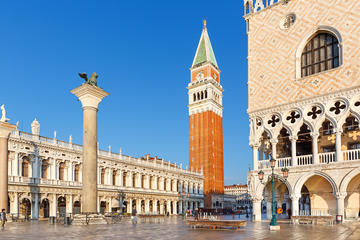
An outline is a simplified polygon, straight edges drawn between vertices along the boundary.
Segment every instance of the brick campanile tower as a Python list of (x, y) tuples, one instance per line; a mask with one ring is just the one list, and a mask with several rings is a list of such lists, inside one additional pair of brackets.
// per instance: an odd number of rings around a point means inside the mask
[(188, 85), (189, 105), (189, 166), (191, 170), (199, 172), (203, 169), (204, 177), (204, 189), (205, 199), (204, 203), (206, 208), (212, 208), (212, 194), (224, 194), (224, 179), (223, 156), (222, 102), (222, 95), (223, 89), (220, 83), (220, 73), (210, 41), (206, 26), (206, 22), (204, 19), (203, 29), (192, 65), (190, 69), (191, 73), (191, 81)]

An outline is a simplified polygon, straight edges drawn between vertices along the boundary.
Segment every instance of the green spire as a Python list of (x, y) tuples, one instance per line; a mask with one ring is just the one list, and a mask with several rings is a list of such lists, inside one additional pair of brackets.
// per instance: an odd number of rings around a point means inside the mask
[(199, 44), (193, 61), (192, 67), (193, 67), (199, 64), (207, 62), (210, 62), (218, 68), (217, 62), (212, 47), (209, 37), (206, 26), (206, 21), (204, 20), (203, 30), (201, 35)]

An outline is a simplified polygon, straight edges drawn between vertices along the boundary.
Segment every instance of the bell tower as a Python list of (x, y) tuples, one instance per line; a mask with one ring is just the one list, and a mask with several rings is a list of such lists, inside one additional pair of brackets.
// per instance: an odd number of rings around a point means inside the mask
[(207, 200), (207, 195), (224, 193), (224, 182), (223, 151), (222, 107), (222, 95), (223, 89), (220, 83), (220, 73), (206, 27), (206, 21), (204, 20), (202, 33), (200, 39), (192, 65), (190, 69), (191, 73), (191, 81), (188, 85), (189, 105), (189, 164), (190, 170), (199, 172), (203, 171), (204, 179), (205, 208), (212, 208), (211, 200)]

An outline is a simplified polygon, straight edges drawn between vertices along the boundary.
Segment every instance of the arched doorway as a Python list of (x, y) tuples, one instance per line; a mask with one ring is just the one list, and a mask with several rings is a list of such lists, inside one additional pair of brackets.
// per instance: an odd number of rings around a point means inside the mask
[(145, 213), (145, 200), (141, 200), (141, 212), (142, 214)]
[(329, 180), (324, 177), (320, 175), (314, 175), (307, 179), (301, 188), (301, 195), (302, 199), (299, 202), (299, 211), (301, 206), (304, 210), (302, 213), (300, 210), (300, 214), (305, 215), (319, 216), (336, 215), (336, 199), (334, 195), (334, 191), (332, 185)]
[(30, 161), (28, 157), (23, 157), (23, 159), (21, 167), (21, 173), (23, 177), (30, 177), (30, 173), (29, 169)]
[(153, 213), (153, 200), (150, 200), (149, 203), (149, 212), (152, 213)]
[(347, 190), (347, 195), (345, 199), (345, 218), (350, 219), (358, 219), (360, 215), (360, 174), (358, 174), (350, 181), (347, 187), (346, 192)]
[(45, 199), (43, 199), (40, 205), (40, 217), (44, 218), (48, 218), (49, 216), (49, 209), (50, 211), (49, 205), (49, 201), (46, 197)]
[(311, 204), (310, 199), (310, 195), (309, 191), (305, 185), (303, 185), (301, 191), (301, 196), (299, 200), (299, 215), (303, 216), (307, 216), (310, 215)]
[(31, 201), (27, 198), (25, 198), (21, 201), (19, 210), (20, 216), (24, 217), (25, 219), (29, 219), (29, 217), (31, 214)]
[(160, 214), (160, 201), (158, 200), (156, 204), (157, 206), (157, 214)]
[[(274, 185), (275, 195), (275, 209), (281, 208), (283, 210), (281, 214), (276, 214), (277, 219), (285, 219), (290, 218), (291, 214), (291, 200), (289, 195), (289, 191), (287, 185), (282, 181), (278, 179), (275, 179)], [(265, 219), (271, 219), (272, 217), (272, 182), (270, 181), (268, 182), (267, 182), (264, 188), (263, 192), (262, 213), (262, 217)]]
[(58, 198), (58, 209), (57, 209), (59, 214), (58, 215), (58, 216), (63, 217), (67, 216), (66, 215), (66, 201), (65, 197), (62, 197), (62, 196)]
[(74, 202), (74, 206), (73, 210), (74, 214), (80, 214), (81, 212), (81, 205), (80, 201), (76, 201)]
[(101, 214), (105, 214), (106, 208), (106, 201), (101, 201), (100, 204), (100, 212)]

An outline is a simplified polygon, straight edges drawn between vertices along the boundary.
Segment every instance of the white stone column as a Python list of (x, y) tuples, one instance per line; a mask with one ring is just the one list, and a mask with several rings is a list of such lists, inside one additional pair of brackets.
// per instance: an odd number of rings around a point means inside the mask
[(73, 163), (69, 161), (68, 162), (68, 169), (67, 180), (70, 181), (74, 181), (73, 174), (74, 172), (73, 167)]
[(32, 219), (36, 220), (39, 219), (39, 194), (37, 193), (33, 193), (33, 198), (34, 200), (33, 204)]
[(57, 198), (56, 194), (53, 194), (52, 199), (50, 202), (50, 216), (55, 217), (57, 216)]
[(119, 173), (118, 176), (118, 183), (117, 181), (118, 185), (119, 186), (124, 186), (123, 179), (123, 171), (119, 170), (118, 173)]
[(10, 213), (13, 214), (13, 215), (18, 217), (19, 215), (19, 199), (18, 194), (19, 193), (15, 192), (13, 194), (13, 203), (11, 205), (11, 209)]
[(66, 201), (67, 199), (66, 206), (66, 215), (68, 216), (72, 215), (73, 211), (73, 197), (71, 194), (67, 196)]
[(256, 170), (254, 171), (258, 170), (258, 158), (259, 160), (258, 153), (258, 147), (260, 146), (256, 145), (254, 145), (252, 146), (253, 152), (253, 170)]
[(112, 197), (109, 197), (109, 203), (108, 212), (111, 213), (112, 211)]
[(8, 207), (8, 139), (10, 134), (16, 127), (16, 126), (6, 122), (1, 122), (0, 120), (0, 210), (3, 209), (7, 209)]
[(275, 159), (276, 161), (277, 157), (277, 151), (276, 146), (278, 142), (278, 140), (276, 139), (272, 139), (270, 140), (272, 147), (272, 155), (273, 159)]
[(291, 210), (292, 216), (299, 216), (299, 200), (301, 196), (302, 195), (298, 195), (294, 194), (290, 196), (291, 200)]
[(97, 196), (97, 201), (96, 212), (99, 213), (100, 213), (100, 207), (101, 201), (100, 196)]
[(347, 194), (346, 192), (344, 193), (338, 193), (336, 197), (337, 209), (337, 215), (341, 215), (344, 220), (345, 215), (344, 212), (344, 208), (345, 210), (344, 205), (345, 205), (344, 200)]
[(261, 200), (257, 199), (255, 199), (252, 201), (253, 209), (253, 221), (261, 221)]
[[(167, 213), (168, 211), (170, 215), (171, 213), (171, 204), (170, 200), (167, 200)], [(165, 214), (167, 214), (166, 212)]]
[(150, 209), (149, 211), (150, 207), (150, 200), (149, 199), (145, 199), (145, 213), (148, 214), (150, 213)]
[(57, 167), (57, 163), (56, 159), (54, 159), (52, 160), (51, 169), (51, 179), (56, 180), (57, 178), (56, 171), (57, 173), (56, 169)]
[(177, 201), (173, 201), (173, 214), (176, 215), (177, 215)]
[(343, 157), (341, 147), (341, 139), (342, 129), (338, 129), (335, 134), (336, 136), (336, 160), (337, 162), (341, 162), (343, 161)]
[(160, 204), (160, 214), (164, 214), (164, 203), (161, 199)]
[(291, 138), (290, 136), (291, 144), (291, 162), (292, 166), (296, 166), (298, 165), (297, 162), (296, 150), (297, 136), (292, 136)]
[(184, 213), (182, 211), (183, 207), (182, 200), (180, 200), (179, 203), (179, 213), (180, 215)]
[(141, 199), (136, 199), (136, 209), (138, 214), (142, 213), (141, 210)]
[(82, 212), (96, 212), (97, 208), (97, 158), (98, 154), (97, 147), (97, 117), (98, 105), (104, 97), (108, 96), (109, 94), (100, 88), (86, 83), (71, 91), (74, 95), (78, 97), (82, 104), (83, 112), (83, 171), (82, 196)]
[(318, 141), (319, 133), (313, 133), (311, 134), (312, 138), (312, 142), (313, 158), (313, 164), (319, 164), (318, 146)]
[(127, 213), (131, 213), (132, 209), (132, 199), (129, 199), (127, 202)]
[(15, 152), (14, 161), (13, 159), (13, 164), (12, 175), (15, 176), (20, 176), (19, 171), (19, 153), (17, 152)]
[(159, 200), (153, 200), (153, 214), (157, 214), (158, 209), (157, 208), (157, 201)]

